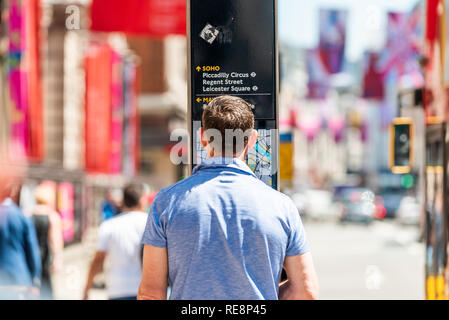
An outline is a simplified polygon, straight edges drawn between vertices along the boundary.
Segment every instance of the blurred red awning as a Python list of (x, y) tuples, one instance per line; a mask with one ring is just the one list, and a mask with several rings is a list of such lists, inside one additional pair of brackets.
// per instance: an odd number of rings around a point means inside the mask
[(173, 34), (186, 35), (186, 0), (130, 0), (126, 1), (120, 0), (93, 0), (91, 6), (91, 24), (90, 28), (92, 31), (107, 32), (124, 32), (130, 34), (136, 34), (161, 37)]

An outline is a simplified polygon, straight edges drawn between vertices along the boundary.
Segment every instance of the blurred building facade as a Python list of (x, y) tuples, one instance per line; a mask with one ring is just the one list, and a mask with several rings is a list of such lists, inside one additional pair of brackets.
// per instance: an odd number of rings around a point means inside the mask
[[(309, 188), (326, 189), (330, 190), (341, 184), (367, 187), (376, 192), (388, 187), (401, 188), (401, 177), (390, 173), (390, 127), (392, 119), (400, 115), (398, 96), (401, 92), (419, 90), (423, 87), (422, 71), (419, 62), (423, 50), (425, 2), (421, 1), (410, 12), (390, 12), (386, 14), (387, 27), (385, 31), (385, 44), (376, 51), (367, 51), (360, 61), (348, 61), (344, 53), (347, 40), (346, 11), (339, 9), (320, 8), (320, 32), (317, 48), (298, 48), (287, 42), (280, 42), (281, 60), (281, 130), (293, 131), (295, 150), (293, 159), (295, 167), (295, 186), (299, 191)], [(422, 151), (422, 147), (414, 150), (416, 158), (413, 174), (418, 185), (413, 186), (415, 194), (422, 187), (422, 182), (418, 182), (423, 166), (423, 159), (417, 155)], [(413, 105), (409, 108), (404, 108), (401, 116), (411, 116), (415, 118), (422, 116), (422, 107)]]
[[(89, 32), (89, 1), (37, 0), (26, 2), (11, 0), (2, 0), (1, 58), (0, 107), (0, 144), (13, 141), (18, 131), (13, 128), (19, 100), (11, 96), (12, 88), (11, 73), (13, 58), (18, 58), (15, 66), (26, 66), (27, 50), (23, 46), (21, 53), (11, 50), (13, 18), (22, 23), (17, 25), (27, 43), (34, 42), (38, 51), (38, 70), (26, 70), (28, 75), (37, 75), (41, 106), (38, 112), (41, 121), (31, 116), (23, 126), (23, 148), (27, 149), (35, 136), (30, 128), (38, 124), (43, 136), (37, 141), (42, 149), (41, 157), (30, 157), (28, 151), (29, 164), (23, 189), (22, 206), (29, 209), (33, 207), (32, 190), (41, 182), (53, 182), (55, 187), (55, 209), (68, 211), (64, 225), (72, 231), (66, 242), (80, 241), (91, 227), (96, 227), (100, 222), (100, 204), (107, 190), (118, 188), (131, 181), (147, 182), (153, 190), (158, 190), (179, 180), (184, 174), (184, 168), (170, 163), (170, 151), (175, 142), (170, 141), (170, 131), (186, 127), (187, 97), (186, 74), (186, 39), (181, 36), (153, 38), (142, 36), (127, 36), (121, 33)], [(37, 9), (32, 13), (37, 22), (36, 35), (23, 35), (30, 9), (25, 3), (32, 3)], [(22, 86), (17, 92), (31, 100), (32, 89)], [(112, 67), (97, 55), (99, 47), (111, 59)]]

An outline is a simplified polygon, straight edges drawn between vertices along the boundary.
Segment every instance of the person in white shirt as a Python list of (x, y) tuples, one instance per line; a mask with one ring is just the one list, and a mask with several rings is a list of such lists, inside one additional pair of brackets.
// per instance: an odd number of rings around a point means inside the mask
[(125, 187), (123, 193), (123, 201), (124, 209), (122, 213), (104, 222), (100, 225), (98, 238), (97, 250), (91, 264), (85, 289), (83, 298), (87, 301), (89, 291), (93, 284), (94, 279), (96, 275), (102, 272), (106, 257), (108, 262), (105, 274), (106, 276), (106, 287), (109, 299), (114, 300), (135, 300), (142, 275), (142, 248), (141, 241), (146, 224), (148, 214), (144, 212), (147, 205), (148, 188), (143, 184), (130, 184)]

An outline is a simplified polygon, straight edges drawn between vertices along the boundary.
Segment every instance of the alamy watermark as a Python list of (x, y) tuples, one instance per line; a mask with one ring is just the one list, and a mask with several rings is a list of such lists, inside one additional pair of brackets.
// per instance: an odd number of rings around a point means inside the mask
[[(253, 131), (252, 129), (244, 131), (240, 129), (232, 130), (231, 129), (225, 130), (224, 136), (218, 129), (212, 129), (202, 130), (200, 121), (193, 121), (192, 150), (193, 156), (190, 158), (186, 151), (190, 141), (190, 133), (185, 129), (180, 128), (172, 131), (170, 137), (170, 142), (176, 142), (170, 150), (170, 161), (175, 165), (191, 165), (189, 164), (198, 165), (208, 157), (208, 153), (213, 152), (214, 156), (231, 157), (239, 154), (246, 148), (252, 137)], [(276, 149), (278, 130), (274, 129), (268, 130), (260, 130), (256, 144), (252, 149), (248, 150), (248, 155), (259, 168), (272, 175), (277, 173), (277, 167), (275, 164), (275, 157), (274, 153)], [(202, 144), (201, 140), (208, 142), (207, 151)], [(266, 133), (261, 136), (260, 131)], [(203, 135), (202, 139), (199, 137)]]
[(65, 25), (68, 31), (69, 30), (78, 30), (81, 28), (80, 25), (80, 20), (81, 16), (80, 13), (80, 9), (78, 6), (74, 5), (69, 5), (68, 7), (67, 5), (65, 12), (68, 17), (66, 18)]

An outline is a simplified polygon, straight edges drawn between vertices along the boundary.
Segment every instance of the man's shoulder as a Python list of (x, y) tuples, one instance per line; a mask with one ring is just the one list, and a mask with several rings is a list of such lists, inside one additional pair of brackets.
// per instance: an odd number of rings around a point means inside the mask
[(0, 213), (1, 213), (6, 216), (11, 217), (13, 217), (20, 220), (25, 221), (29, 220), (30, 218), (25, 215), (25, 214), (20, 207), (15, 204), (3, 205), (5, 204), (0, 204)]
[(189, 191), (194, 191), (196, 187), (208, 181), (199, 181), (197, 173), (193, 175), (182, 180), (172, 185), (160, 190), (156, 196), (154, 201), (158, 201), (165, 200), (173, 196), (179, 197)]
[[(212, 192), (212, 186), (208, 185), (208, 182), (212, 181), (211, 176), (205, 177), (199, 173), (197, 173), (181, 181), (159, 191), (153, 202), (159, 206), (166, 208), (170, 203), (174, 201), (177, 203), (182, 200), (187, 198), (190, 199), (195, 198), (199, 195), (204, 197), (204, 188), (207, 188), (208, 193)], [(251, 193), (256, 193), (258, 197), (262, 197), (271, 202), (275, 202), (289, 208), (293, 205), (293, 201), (286, 195), (272, 188), (262, 181), (253, 176), (241, 176), (244, 180), (244, 189), (254, 191)], [(236, 182), (236, 184), (240, 184), (240, 187), (236, 188), (235, 192), (239, 193), (242, 191), (241, 184), (242, 179), (240, 182)]]
[(141, 211), (132, 211), (134, 212), (130, 212), (122, 217), (122, 221), (130, 222), (131, 223), (137, 221), (146, 220), (148, 216), (148, 213)]
[(297, 209), (292, 199), (287, 195), (271, 187), (261, 180), (255, 179), (257, 182), (253, 184), (254, 186), (252, 193), (254, 195), (259, 199), (265, 203), (270, 204), (270, 208), (278, 208), (281, 209), (276, 211), (288, 215), (292, 213), (296, 213)]
[(292, 201), (289, 196), (273, 188), (261, 180), (257, 178), (252, 178), (251, 176), (252, 180), (251, 183), (252, 185), (257, 191), (258, 192), (271, 198), (275, 198), (280, 201), (284, 202), (288, 202)]

